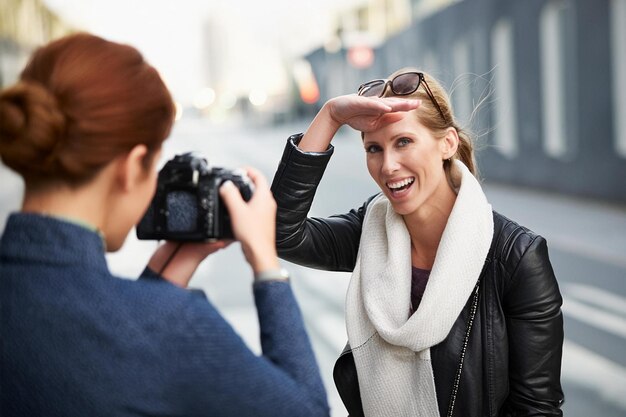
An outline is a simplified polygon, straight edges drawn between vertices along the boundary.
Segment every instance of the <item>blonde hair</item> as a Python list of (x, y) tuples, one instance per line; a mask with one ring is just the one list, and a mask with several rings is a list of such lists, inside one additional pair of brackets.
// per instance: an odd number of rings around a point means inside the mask
[[(388, 78), (392, 79), (398, 75), (408, 72), (419, 72), (423, 73), (426, 86), (422, 84), (413, 94), (398, 96), (394, 94), (391, 88), (387, 87), (383, 97), (397, 97), (423, 100), (418, 112), (415, 112), (420, 122), (431, 131), (436, 138), (440, 138), (444, 137), (447, 129), (452, 127), (457, 131), (459, 138), (459, 145), (456, 153), (450, 159), (450, 161), (444, 161), (444, 167), (448, 175), (450, 173), (451, 163), (452, 159), (458, 159), (465, 164), (473, 175), (478, 177), (478, 170), (475, 160), (473, 142), (470, 132), (466, 129), (460, 127), (454, 116), (451, 103), (448, 94), (438, 81), (430, 75), (424, 72), (414, 68), (403, 68), (391, 74)], [(433, 101), (427, 92), (427, 88), (430, 89), (437, 106)], [(438, 104), (441, 114), (437, 107)]]

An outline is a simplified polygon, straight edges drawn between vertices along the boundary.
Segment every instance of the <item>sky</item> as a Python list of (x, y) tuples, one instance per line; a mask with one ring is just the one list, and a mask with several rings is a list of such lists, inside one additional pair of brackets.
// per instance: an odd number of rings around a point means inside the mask
[[(43, 0), (47, 5), (65, 20), (80, 29), (88, 31), (114, 41), (128, 43), (138, 48), (150, 63), (158, 69), (178, 101), (188, 105), (202, 88), (209, 87), (206, 73), (217, 63), (228, 79), (228, 88), (241, 90), (233, 93), (239, 94), (254, 88), (263, 88), (270, 93), (286, 87), (285, 63), (322, 45), (332, 31), (333, 17), (337, 11), (364, 0), (265, 0), (260, 2), (249, 0)], [(205, 40), (209, 24), (215, 37), (212, 50)]]

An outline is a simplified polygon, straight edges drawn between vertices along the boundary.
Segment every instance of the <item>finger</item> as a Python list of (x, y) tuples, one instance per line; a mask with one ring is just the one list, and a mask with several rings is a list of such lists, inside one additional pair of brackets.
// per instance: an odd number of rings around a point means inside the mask
[(420, 101), (419, 99), (415, 99), (402, 97), (395, 96), (392, 96), (388, 97), (384, 97), (380, 98), (380, 100), (387, 103), (391, 105), (399, 103), (404, 103), (414, 101)]
[(402, 113), (396, 112), (392, 112), (394, 113), (389, 113), (383, 116), (379, 119), (377, 124), (376, 129), (380, 129), (380, 128), (396, 122), (402, 119)]
[(251, 167), (247, 167), (246, 169), (249, 177), (254, 184), (256, 189), (261, 188), (269, 188), (269, 185), (267, 180), (263, 174), (258, 170), (255, 168)]
[(201, 254), (206, 257), (207, 255), (215, 252), (223, 248), (224, 244), (220, 241), (215, 242), (199, 243), (186, 243), (183, 249), (181, 249), (181, 252), (184, 252), (196, 254)]
[(220, 250), (225, 248), (228, 244), (224, 241), (218, 241), (198, 244), (190, 249), (201, 255), (205, 257)]
[(218, 241), (208, 243), (207, 245), (206, 243), (206, 247), (212, 250), (217, 250), (225, 248), (228, 244), (227, 242), (222, 240), (218, 240)]
[(233, 181), (228, 180), (223, 183), (220, 187), (219, 192), (229, 212), (233, 213), (232, 212), (240, 207), (245, 204), (245, 203), (238, 188), (231, 182)]
[(407, 99), (391, 98), (385, 99), (389, 105), (392, 109), (392, 111), (407, 111), (412, 110), (418, 108), (421, 104), (423, 100), (413, 99)]
[(383, 99), (376, 97), (367, 97), (357, 96), (356, 101), (357, 105), (362, 109), (371, 110), (375, 112), (388, 112), (392, 110), (392, 107)]
[(223, 239), (225, 240), (220, 240), (214, 243), (219, 244), (220, 249), (222, 249), (226, 248), (236, 241), (232, 239)]
[(234, 242), (236, 241), (232, 239), (225, 239), (227, 240), (222, 240), (222, 241), (224, 244), (224, 248), (228, 247), (229, 246)]

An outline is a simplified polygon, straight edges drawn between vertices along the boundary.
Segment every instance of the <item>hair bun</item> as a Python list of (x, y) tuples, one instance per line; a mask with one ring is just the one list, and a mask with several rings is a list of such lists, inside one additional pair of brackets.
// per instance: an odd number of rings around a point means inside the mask
[(24, 113), (23, 109), (19, 104), (2, 94), (0, 97), (0, 141), (11, 141), (21, 132), (24, 127), (26, 120), (26, 116)]
[(64, 139), (65, 125), (65, 118), (58, 105), (56, 98), (42, 84), (23, 80), (0, 93), (0, 155), (5, 164), (21, 173), (37, 171), (41, 174), (45, 174), (47, 167), (54, 158), (55, 152)]

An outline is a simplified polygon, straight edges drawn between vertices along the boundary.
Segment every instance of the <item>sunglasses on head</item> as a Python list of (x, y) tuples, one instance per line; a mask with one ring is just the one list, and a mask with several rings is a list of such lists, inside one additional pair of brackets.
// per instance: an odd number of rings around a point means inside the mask
[(447, 122), (447, 118), (445, 116), (428, 85), (422, 72), (407, 72), (398, 75), (391, 79), (378, 79), (367, 82), (359, 86), (357, 93), (359, 96), (372, 97), (383, 97), (388, 85), (396, 96), (410, 95), (414, 93), (422, 83), (429, 97), (439, 112), (443, 119)]

